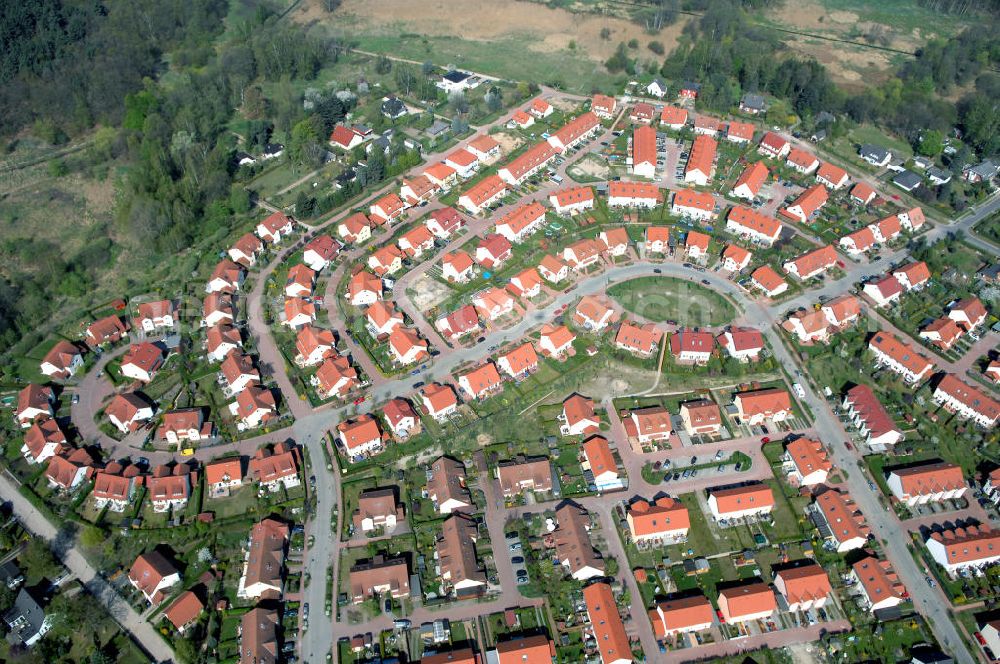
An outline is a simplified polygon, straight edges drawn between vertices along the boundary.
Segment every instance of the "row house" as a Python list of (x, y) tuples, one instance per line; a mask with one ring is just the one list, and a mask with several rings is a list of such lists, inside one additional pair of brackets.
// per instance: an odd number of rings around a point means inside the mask
[(592, 187), (582, 187), (572, 187), (555, 192), (549, 196), (549, 201), (555, 212), (560, 215), (574, 215), (586, 210), (590, 210), (594, 208), (595, 198)]
[(778, 609), (777, 602), (773, 591), (768, 585), (758, 581), (724, 589), (720, 591), (718, 600), (719, 610), (723, 620), (730, 624), (767, 620), (771, 620)]
[(708, 135), (695, 136), (685, 168), (684, 183), (692, 183), (699, 186), (707, 186), (712, 177), (717, 149), (717, 142)]
[(846, 392), (841, 407), (843, 411), (864, 438), (867, 445), (875, 451), (889, 449), (903, 439), (904, 435), (901, 429), (885, 409), (881, 401), (868, 385), (860, 384), (851, 388)]
[(540, 229), (545, 221), (545, 208), (536, 201), (519, 206), (499, 219), (495, 225), (495, 231), (512, 243), (519, 243)]
[(817, 495), (811, 509), (814, 521), (818, 524), (822, 536), (828, 541), (841, 553), (859, 549), (867, 545), (870, 534), (870, 530), (863, 515), (855, 503), (846, 493), (833, 489), (829, 489)]
[(934, 401), (960, 417), (971, 420), (980, 426), (989, 429), (996, 425), (997, 421), (1000, 417), (1000, 402), (994, 399), (978, 387), (974, 387), (962, 381), (953, 374), (946, 374), (937, 385), (933, 393)]
[(797, 565), (783, 568), (775, 574), (773, 583), (775, 588), (784, 598), (790, 612), (816, 610), (825, 606), (833, 591), (829, 576), (824, 568), (812, 561), (800, 561)]
[(716, 340), (721, 347), (725, 349), (729, 356), (743, 363), (757, 361), (764, 347), (763, 336), (760, 331), (753, 328), (730, 327), (727, 331), (718, 336)]
[[(604, 576), (606, 571), (605, 562), (595, 550), (589, 538), (590, 516), (586, 510), (570, 502), (566, 502), (556, 510), (556, 519), (558, 526), (553, 533), (555, 548), (555, 557), (575, 581), (586, 581), (592, 578)], [(551, 660), (551, 652), (546, 653)], [(540, 640), (547, 641), (543, 635)]]
[(928, 378), (933, 371), (934, 365), (911, 346), (907, 344), (891, 333), (881, 331), (873, 335), (869, 341), (868, 347), (876, 359), (876, 367), (885, 366), (895, 373), (899, 374), (907, 384), (915, 385)]
[(688, 363), (704, 365), (709, 361), (714, 350), (715, 339), (712, 333), (688, 328), (682, 328), (675, 332), (670, 338), (670, 348), (671, 354), (675, 361), (682, 363)]
[(642, 499), (638, 499), (629, 504), (626, 509), (626, 520), (633, 542), (655, 542), (658, 547), (685, 542), (691, 525), (688, 510), (680, 501), (665, 496), (657, 499), (652, 503)]
[(838, 259), (831, 244), (811, 251), (783, 264), (783, 269), (788, 273), (803, 281), (810, 279), (836, 266)]
[(506, 183), (515, 187), (520, 185), (547, 166), (559, 153), (550, 143), (542, 142), (536, 144), (498, 170), (498, 176)]
[(595, 435), (584, 441), (582, 448), (583, 458), (581, 464), (581, 469), (590, 472), (593, 477), (593, 484), (598, 492), (616, 491), (624, 488), (624, 484), (608, 442), (603, 436)]
[(608, 199), (607, 203), (609, 207), (620, 207), (653, 208), (660, 204), (663, 200), (663, 195), (660, 189), (653, 183), (618, 181), (608, 182)]
[(779, 239), (782, 231), (782, 224), (778, 220), (743, 206), (734, 206), (727, 215), (726, 230), (739, 236), (764, 245), (769, 246)]
[(472, 215), (478, 214), (497, 203), (507, 194), (506, 183), (497, 175), (489, 175), (476, 184), (459, 197), (458, 204)]
[(888, 561), (869, 556), (854, 563), (848, 578), (857, 591), (859, 598), (870, 613), (874, 613), (893, 608), (904, 602), (908, 597), (906, 590)]
[(895, 498), (910, 507), (920, 504), (943, 501), (961, 497), (968, 489), (960, 466), (942, 461), (936, 462), (925, 462), (891, 470), (886, 474), (886, 484)]
[(671, 213), (680, 216), (700, 221), (708, 221), (715, 215), (715, 200), (711, 193), (686, 189), (675, 192), (671, 207)]
[(1000, 532), (987, 525), (971, 525), (964, 527), (959, 527), (932, 532), (925, 540), (925, 545), (934, 560), (945, 569), (946, 573), (952, 578), (970, 572), (977, 575), (982, 573), (985, 568), (1000, 561)]
[(559, 152), (563, 153), (570, 149), (575, 147), (598, 133), (601, 129), (600, 121), (594, 113), (586, 112), (568, 122), (547, 138), (548, 143)]

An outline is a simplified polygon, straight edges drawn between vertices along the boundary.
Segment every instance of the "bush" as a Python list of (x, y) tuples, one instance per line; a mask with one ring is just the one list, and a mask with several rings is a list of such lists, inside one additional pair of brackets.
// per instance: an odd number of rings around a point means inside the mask
[(662, 55), (665, 53), (665, 49), (664, 45), (660, 42), (655, 40), (648, 43), (649, 50), (658, 55)]

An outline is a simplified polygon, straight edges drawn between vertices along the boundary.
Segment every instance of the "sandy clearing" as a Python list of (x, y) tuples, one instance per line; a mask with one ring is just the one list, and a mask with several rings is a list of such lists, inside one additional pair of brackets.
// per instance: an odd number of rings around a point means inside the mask
[[(639, 25), (623, 19), (551, 8), (537, 3), (512, 0), (462, 0), (460, 12), (452, 0), (430, 0), (415, 2), (411, 0), (346, 0), (333, 16), (322, 9), (319, 0), (307, 0), (289, 15), (296, 21), (303, 23), (321, 22), (328, 23), (338, 22), (355, 26), (360, 30), (398, 34), (402, 30), (436, 37), (457, 36), (474, 41), (491, 41), (514, 37), (535, 37), (530, 49), (543, 53), (568, 51), (571, 41), (576, 43), (576, 57), (603, 62), (613, 53), (619, 43), (637, 39), (641, 46), (635, 53), (641, 57), (660, 60), (645, 47), (652, 39), (662, 42), (668, 51), (675, 46), (686, 22), (682, 20), (654, 35), (649, 34)], [(605, 27), (611, 30), (611, 37), (606, 41), (599, 35)]]
[(610, 169), (607, 164), (599, 160), (595, 157), (589, 155), (572, 165), (570, 170), (586, 178), (607, 179), (610, 174)]
[(413, 283), (409, 290), (412, 291), (411, 298), (419, 311), (426, 311), (443, 301), (452, 293), (447, 287), (425, 274), (420, 276), (418, 280)]
[(497, 132), (490, 135), (500, 144), (502, 154), (510, 154), (525, 142), (520, 136), (518, 136), (504, 132)]

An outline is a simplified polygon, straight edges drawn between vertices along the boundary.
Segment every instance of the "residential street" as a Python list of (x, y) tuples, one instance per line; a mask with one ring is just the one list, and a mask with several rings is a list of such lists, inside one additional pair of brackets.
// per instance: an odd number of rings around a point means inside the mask
[[(143, 618), (106, 582), (97, 573), (77, 548), (78, 544), (75, 540), (70, 544), (62, 542), (52, 550), (71, 573), (80, 580), (95, 597), (105, 606), (109, 613), (144, 651), (157, 662), (164, 663), (173, 661), (173, 652), (153, 626)], [(61, 535), (46, 517), (40, 512), (19, 492), (17, 484), (5, 473), (0, 473), (0, 499), (11, 504), (13, 512), (28, 530), (52, 544), (60, 540)]]

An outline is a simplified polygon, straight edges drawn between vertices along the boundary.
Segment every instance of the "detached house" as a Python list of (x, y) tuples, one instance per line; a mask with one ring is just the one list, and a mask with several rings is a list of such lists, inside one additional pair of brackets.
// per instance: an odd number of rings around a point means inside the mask
[(237, 401), (229, 405), (230, 413), (239, 419), (238, 425), (246, 429), (255, 428), (265, 423), (277, 414), (277, 406), (275, 397), (271, 390), (258, 384), (250, 384), (237, 395)]
[(211, 293), (232, 293), (239, 290), (246, 276), (246, 272), (242, 266), (229, 260), (224, 259), (217, 264), (212, 273), (206, 287), (206, 292)]
[(826, 188), (820, 184), (816, 184), (807, 189), (787, 207), (782, 209), (781, 212), (785, 216), (801, 223), (805, 223), (809, 221), (813, 214), (819, 210), (828, 200), (828, 194)]
[(34, 384), (29, 384), (18, 392), (15, 418), (23, 429), (29, 427), (36, 419), (54, 417), (53, 406), (55, 402), (54, 392), (50, 387)]
[(352, 420), (346, 420), (337, 425), (338, 438), (341, 446), (347, 456), (351, 459), (372, 456), (381, 452), (385, 449), (382, 432), (375, 418), (368, 414), (364, 414)]
[(576, 337), (565, 325), (556, 326), (547, 324), (542, 327), (540, 332), (539, 347), (542, 353), (552, 357), (561, 357), (565, 355), (574, 348), (572, 345)]
[(24, 436), (24, 442), (20, 450), (22, 455), (29, 464), (40, 464), (56, 456), (66, 445), (68, 441), (63, 431), (54, 419), (44, 418), (30, 425)]
[(442, 276), (445, 280), (456, 283), (464, 283), (470, 281), (474, 275), (474, 262), (471, 256), (463, 251), (459, 250), (444, 255), (441, 262)]
[(678, 362), (684, 363), (703, 364), (708, 362), (714, 350), (715, 340), (712, 333), (687, 328), (683, 328), (674, 333), (670, 340), (670, 348), (672, 357)]
[(731, 327), (717, 338), (719, 345), (725, 349), (730, 356), (742, 362), (756, 361), (764, 347), (763, 337), (759, 330), (752, 328)]
[(763, 265), (751, 274), (751, 284), (756, 288), (764, 292), (767, 297), (774, 298), (788, 290), (788, 285), (773, 268), (768, 265)]
[(626, 519), (633, 542), (654, 542), (661, 547), (686, 541), (690, 523), (688, 510), (681, 502), (668, 497), (661, 497), (651, 504), (645, 500), (639, 499), (629, 504), (626, 509)]
[(758, 152), (764, 156), (774, 159), (781, 159), (788, 155), (791, 148), (790, 143), (778, 134), (768, 131), (762, 138), (758, 146)]
[(146, 478), (146, 483), (148, 494), (155, 512), (165, 512), (182, 509), (186, 506), (190, 496), (191, 488), (191, 480), (190, 471), (187, 466), (179, 465), (172, 469), (166, 465), (155, 468), (151, 477)]
[(457, 396), (451, 386), (433, 383), (424, 388), (421, 392), (421, 401), (424, 408), (432, 418), (438, 421), (445, 421), (457, 412), (458, 404)]
[(600, 425), (600, 420), (596, 414), (593, 400), (575, 393), (564, 401), (562, 413), (557, 417), (561, 423), (559, 432), (565, 436), (581, 436), (598, 432)]
[(85, 338), (89, 346), (93, 348), (106, 344), (119, 342), (126, 334), (128, 329), (124, 321), (116, 315), (111, 315), (96, 321), (87, 327), (85, 334)]
[(443, 455), (431, 463), (428, 478), (426, 490), (427, 496), (433, 503), (437, 512), (441, 514), (449, 514), (472, 506), (471, 496), (466, 485), (466, 478), (465, 467), (461, 462)]
[(787, 262), (782, 266), (786, 272), (804, 281), (816, 276), (836, 266), (837, 262), (836, 253), (831, 244), (826, 246), (813, 250), (793, 260)]
[(120, 367), (121, 375), (146, 383), (150, 382), (164, 363), (163, 352), (158, 346), (147, 342), (132, 345), (123, 357)]
[(180, 582), (180, 575), (177, 569), (158, 551), (154, 550), (136, 557), (127, 577), (131, 585), (142, 593), (149, 604), (158, 604), (166, 597), (165, 590)]
[(140, 427), (142, 422), (150, 420), (153, 415), (153, 407), (146, 400), (135, 393), (125, 393), (116, 395), (105, 409), (105, 414), (113, 425), (120, 431), (125, 434), (135, 431)]
[(389, 335), (388, 343), (391, 356), (395, 362), (405, 366), (421, 361), (429, 356), (428, 351), (429, 346), (428, 342), (420, 338), (416, 331), (401, 326), (395, 328)]
[(294, 223), (292, 219), (283, 212), (278, 211), (273, 213), (257, 225), (255, 231), (258, 237), (265, 242), (276, 244), (280, 242), (294, 231)]
[(502, 390), (502, 380), (495, 365), (491, 362), (487, 362), (479, 367), (460, 376), (458, 380), (459, 387), (470, 397), (478, 400), (486, 398)]
[(47, 352), (40, 364), (40, 372), (48, 377), (56, 379), (65, 379), (73, 376), (84, 364), (82, 352), (78, 347), (68, 341), (60, 340)]
[(752, 253), (740, 246), (735, 244), (728, 244), (722, 254), (723, 263), (721, 269), (731, 272), (739, 272), (746, 268), (749, 264), (752, 258)]
[(435, 237), (446, 240), (459, 230), (464, 226), (464, 218), (453, 207), (445, 207), (431, 211), (425, 222), (425, 226)]
[(748, 200), (752, 200), (758, 196), (769, 174), (768, 169), (761, 160), (750, 164), (745, 168), (737, 180), (731, 192), (732, 196)]
[(265, 448), (259, 449), (249, 463), (249, 476), (259, 483), (261, 492), (266, 489), (272, 492), (278, 491), (283, 485), (288, 490), (298, 487), (301, 483), (298, 472), (298, 466), (299, 460), (297, 450), (282, 443), (278, 443), (272, 450)]
[(328, 267), (340, 251), (340, 244), (329, 235), (319, 235), (305, 245), (303, 257), (303, 263), (315, 272), (319, 272)]
[(138, 305), (137, 310), (137, 315), (135, 322), (145, 333), (150, 334), (159, 329), (166, 328), (172, 329), (174, 325), (176, 313), (172, 302), (168, 300), (161, 300), (159, 301), (145, 302)]
[(734, 403), (741, 421), (752, 426), (761, 424), (768, 420), (775, 422), (784, 421), (791, 413), (791, 398), (787, 391), (776, 388), (767, 388), (756, 390), (736, 393)]
[(390, 193), (380, 199), (371, 205), (369, 211), (371, 220), (378, 225), (391, 224), (401, 218), (405, 211), (405, 204), (396, 193)]
[(530, 342), (525, 342), (509, 352), (498, 357), (496, 364), (500, 371), (512, 379), (517, 380), (526, 377), (537, 370), (539, 360), (534, 348)]
[(496, 234), (487, 234), (482, 239), (477, 246), (475, 252), (475, 259), (477, 263), (485, 268), (492, 270), (499, 270), (510, 258), (512, 254), (512, 245), (507, 239), (500, 235)]
[(310, 384), (316, 387), (318, 395), (322, 398), (344, 397), (359, 384), (357, 370), (351, 366), (348, 358), (334, 354), (334, 355), (325, 359), (316, 372), (310, 379)]

